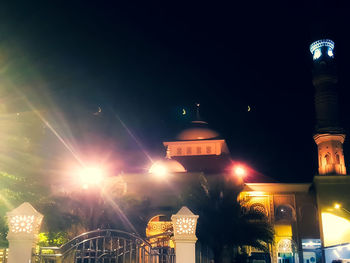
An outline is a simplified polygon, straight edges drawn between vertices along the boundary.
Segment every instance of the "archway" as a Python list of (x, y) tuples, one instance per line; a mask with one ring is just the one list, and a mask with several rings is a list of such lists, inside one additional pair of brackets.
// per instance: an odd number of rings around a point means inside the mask
[(148, 222), (146, 230), (146, 236), (150, 243), (151, 243), (152, 247), (169, 247), (173, 248), (175, 246), (174, 245), (170, 238), (173, 228), (170, 218), (162, 214), (160, 214), (151, 218)]
[(277, 253), (278, 263), (298, 263), (298, 256), (296, 248), (296, 245), (294, 241), (288, 238), (286, 238), (281, 240), (280, 240), (277, 247)]

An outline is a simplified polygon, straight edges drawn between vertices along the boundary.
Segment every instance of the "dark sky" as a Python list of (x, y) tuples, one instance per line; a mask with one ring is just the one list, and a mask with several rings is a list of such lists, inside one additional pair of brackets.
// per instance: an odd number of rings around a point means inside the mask
[[(263, 175), (274, 178), (279, 181), (311, 181), (317, 169), (316, 148), (312, 138), (314, 126), (313, 89), (311, 78), (312, 61), (308, 48), (312, 41), (327, 36), (335, 41), (343, 124), (348, 132), (350, 127), (348, 63), (350, 55), (347, 51), (350, 20), (349, 11), (344, 1), (251, 1), (161, 1), (157, 2), (141, 1), (11, 1), (0, 3), (0, 56), (2, 72), (7, 72), (6, 81), (22, 92), (37, 108), (45, 110), (52, 124), (82, 155), (93, 148), (100, 152), (116, 152), (113, 158), (124, 158), (127, 164), (145, 165), (148, 160), (142, 155), (135, 154), (139, 146), (118, 119), (119, 117), (151, 156), (163, 155), (162, 141), (173, 137), (191, 118), (195, 103), (201, 103), (201, 116), (227, 140), (233, 158), (246, 162)], [(350, 163), (350, 144), (345, 143), (346, 160)], [(97, 116), (93, 114), (100, 106), (103, 112)], [(186, 109), (189, 114), (182, 117), (182, 108)], [(251, 111), (246, 111), (249, 104)]]

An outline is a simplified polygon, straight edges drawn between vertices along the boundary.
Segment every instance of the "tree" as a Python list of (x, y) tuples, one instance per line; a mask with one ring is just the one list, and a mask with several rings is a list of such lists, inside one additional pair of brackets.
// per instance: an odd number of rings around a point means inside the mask
[[(90, 231), (99, 228), (115, 228), (137, 233), (143, 234), (147, 223), (145, 217), (148, 205), (147, 200), (140, 200), (129, 195), (125, 196), (115, 192), (118, 187), (118, 180), (112, 180), (113, 189), (105, 189), (98, 187), (94, 189), (70, 191), (56, 191), (52, 192), (56, 184), (50, 179), (57, 174), (51, 174), (43, 169), (50, 160), (50, 153), (45, 152), (51, 149), (46, 147), (43, 139), (45, 131), (43, 123), (34, 111), (27, 109), (20, 110), (9, 107), (0, 101), (0, 233), (0, 245), (5, 247), (7, 243), (6, 236), (8, 231), (5, 217), (6, 213), (24, 202), (30, 202), (44, 217), (42, 229), (45, 233), (46, 240), (41, 244), (57, 245), (65, 238), (71, 238), (86, 231)], [(0, 96), (11, 97), (12, 93), (3, 94), (0, 86)]]
[(251, 246), (258, 249), (268, 251), (268, 244), (272, 243), (274, 234), (272, 228), (264, 215), (258, 212), (247, 210), (242, 202), (238, 198), (243, 187), (232, 180), (225, 179), (223, 175), (218, 176), (207, 176), (209, 177), (200, 176), (197, 180), (193, 180), (183, 194), (182, 199), (183, 204), (189, 207), (193, 212), (199, 216), (197, 229), (198, 237), (200, 243), (209, 247), (213, 251), (215, 263), (222, 263), (224, 259), (224, 255), (232, 259), (232, 253), (235, 248), (245, 246)]
[[(137, 197), (137, 195), (121, 193), (117, 190), (119, 181), (117, 177), (111, 177), (108, 181), (108, 188), (101, 186), (89, 187), (89, 189), (79, 189), (54, 196), (52, 204), (43, 206), (40, 210), (46, 215), (45, 228), (48, 232), (58, 232), (63, 230), (67, 231), (67, 237), (72, 238), (79, 234), (97, 229), (115, 229), (122, 230), (136, 234), (143, 235), (145, 231), (149, 214), (152, 210), (148, 199)], [(58, 204), (65, 204), (63, 206)]]
[(15, 88), (11, 89), (12, 86), (0, 85), (0, 189), (0, 246), (3, 247), (7, 245), (6, 237), (8, 230), (7, 224), (5, 216), (7, 212), (15, 208), (24, 202), (30, 202), (40, 213), (44, 214), (44, 222), (47, 230), (59, 232), (66, 231), (74, 222), (75, 217), (62, 211), (60, 204), (60, 200), (51, 194), (51, 179), (49, 174), (44, 168), (49, 156), (44, 146), (45, 130), (45, 126), (35, 110), (33, 111), (22, 95), (17, 92)]
[[(13, 109), (7, 107), (4, 103), (0, 103), (0, 218), (1, 216), (0, 225), (1, 230), (0, 241), (2, 245), (6, 245), (7, 223), (6, 225), (5, 215), (7, 211), (11, 210), (26, 201), (31, 203), (35, 206), (40, 203), (45, 202), (48, 195), (48, 187), (43, 187), (47, 180), (43, 180), (44, 175), (41, 171), (40, 167), (42, 160), (38, 153), (38, 145), (40, 134), (42, 127), (38, 119), (33, 111), (26, 111), (22, 110), (17, 112)], [(1, 95), (7, 98), (12, 98), (8, 93), (4, 94), (0, 92)]]

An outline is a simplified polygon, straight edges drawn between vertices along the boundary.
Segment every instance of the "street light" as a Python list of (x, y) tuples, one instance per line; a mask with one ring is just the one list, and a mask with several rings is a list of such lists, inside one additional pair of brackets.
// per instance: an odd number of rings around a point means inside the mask
[(244, 176), (246, 174), (246, 170), (241, 166), (237, 166), (239, 167), (235, 167), (234, 172), (237, 176)]
[(104, 193), (106, 184), (107, 174), (107, 169), (101, 165), (95, 164), (87, 164), (75, 168), (72, 175), (75, 180), (75, 185), (78, 189), (72, 193), (73, 198), (79, 203), (79, 207), (77, 207), (73, 213), (82, 217), (84, 217), (85, 227), (89, 229), (95, 229), (102, 226), (103, 218), (103, 209), (105, 209), (105, 204)]
[(335, 203), (334, 206), (335, 209), (340, 210), (341, 209), (349, 214), (350, 214), (350, 211), (343, 207), (342, 207), (340, 203)]
[(238, 176), (236, 177), (242, 178), (247, 175), (247, 171), (246, 167), (245, 167), (242, 165), (234, 165), (233, 168), (233, 175)]
[(90, 187), (94, 187), (99, 186), (102, 182), (105, 176), (105, 172), (104, 171), (101, 167), (95, 166), (87, 166), (89, 167), (84, 167), (78, 170), (78, 178), (82, 188), (84, 189), (88, 189)]
[(155, 162), (157, 163), (154, 163), (151, 167), (149, 171), (149, 173), (154, 174), (155, 176), (160, 178), (163, 177), (168, 174), (168, 170), (166, 165), (160, 162)]

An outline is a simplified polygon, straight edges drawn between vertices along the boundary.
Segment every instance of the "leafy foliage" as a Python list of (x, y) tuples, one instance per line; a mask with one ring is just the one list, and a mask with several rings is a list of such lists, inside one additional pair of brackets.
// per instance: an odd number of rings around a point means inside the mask
[[(45, 203), (49, 202), (50, 197), (49, 192), (48, 181), (41, 169), (43, 159), (40, 155), (40, 140), (42, 136), (42, 126), (40, 121), (34, 112), (23, 107), (23, 102), (15, 109), (10, 107), (1, 101), (0, 104), (0, 233), (0, 242), (2, 246), (7, 245), (6, 235), (8, 231), (5, 218), (6, 212), (16, 207), (26, 201), (37, 207)], [(3, 87), (0, 87), (0, 94), (12, 102), (19, 102), (20, 96), (14, 92), (4, 91)]]
[[(69, 222), (69, 228), (65, 228), (71, 238), (72, 237), (83, 232), (94, 230), (98, 228), (102, 229), (107, 228), (118, 229), (143, 235), (145, 230), (147, 222), (147, 214), (150, 212), (148, 200), (140, 199), (135, 196), (129, 195), (111, 196), (107, 193), (104, 193), (100, 191), (92, 192), (83, 192), (73, 193), (68, 196), (60, 197), (60, 201), (55, 203), (64, 203), (66, 207), (56, 210), (54, 204), (50, 209), (52, 212), (47, 211), (48, 216), (47, 221), (49, 231), (55, 231), (62, 230), (65, 225)], [(61, 215), (58, 220), (55, 214), (60, 213)]]
[(62, 232), (51, 232), (41, 233), (39, 234), (39, 238), (38, 245), (40, 246), (47, 247), (56, 246), (60, 246), (64, 244), (69, 241), (68, 235), (66, 232), (60, 231)]
[(232, 252), (234, 248), (245, 246), (251, 246), (265, 251), (268, 249), (267, 245), (273, 241), (273, 232), (272, 228), (263, 214), (253, 211), (247, 211), (243, 203), (238, 200), (239, 195), (241, 191), (241, 186), (230, 180), (225, 179), (222, 175), (207, 177), (201, 176), (198, 180), (194, 180), (183, 195), (183, 203), (189, 207), (195, 214), (199, 215), (198, 224), (198, 237), (201, 244), (206, 245), (213, 250), (215, 261), (221, 263), (224, 255), (232, 256)]

